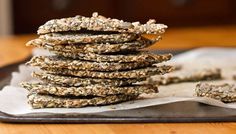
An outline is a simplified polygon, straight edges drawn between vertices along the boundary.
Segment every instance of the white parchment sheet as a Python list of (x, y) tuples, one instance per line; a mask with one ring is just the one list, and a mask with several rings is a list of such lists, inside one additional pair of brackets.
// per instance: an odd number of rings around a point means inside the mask
[[(0, 111), (10, 114), (15, 114), (15, 115), (31, 113), (41, 113), (45, 112), (50, 113), (91, 113), (109, 111), (120, 110), (124, 110), (145, 107), (155, 105), (165, 104), (170, 103), (182, 101), (195, 101), (221, 107), (232, 108), (236, 109), (236, 103), (223, 103), (214, 99), (198, 97), (194, 97), (194, 91), (196, 83), (188, 83), (174, 84), (166, 86), (159, 86), (159, 93), (145, 99), (126, 102), (118, 104), (106, 106), (93, 107), (75, 108), (58, 108), (36, 109), (32, 109), (27, 103), (27, 91), (19, 86), (18, 83), (22, 81), (31, 81), (33, 80), (30, 75), (34, 68), (21, 65), (19, 67), (19, 72), (13, 72), (12, 77), (11, 84), (5, 87), (0, 92)], [(199, 48), (181, 54), (176, 56), (170, 61), (164, 64), (183, 64), (185, 68), (195, 68), (199, 69), (201, 68), (218, 67), (222, 69), (224, 80), (218, 81), (212, 81), (218, 84), (225, 82), (232, 83), (236, 83), (236, 82), (232, 80), (232, 73), (236, 73), (236, 49), (228, 48)], [(44, 52), (37, 50), (34, 53), (34, 55), (40, 55), (45, 54)]]

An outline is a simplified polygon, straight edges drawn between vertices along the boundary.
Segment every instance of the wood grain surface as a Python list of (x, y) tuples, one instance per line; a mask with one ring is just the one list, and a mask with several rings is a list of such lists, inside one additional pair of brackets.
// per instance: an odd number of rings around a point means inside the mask
[[(71, 134), (75, 133), (94, 134), (113, 134), (134, 133), (138, 134), (145, 133), (150, 134), (154, 133), (173, 134), (187, 134), (191, 133), (196, 134), (210, 134), (208, 133), (217, 134), (236, 134), (236, 123), (162, 123), (140, 124), (14, 124), (0, 123), (0, 134), (22, 134), (26, 133), (43, 134)], [(220, 27), (201, 27), (195, 28), (173, 29), (168, 29), (161, 42), (152, 46), (148, 49), (181, 49), (210, 46), (211, 47), (219, 46), (226, 47), (236, 47), (236, 26), (222, 26)], [(23, 36), (4, 37), (0, 38), (0, 67), (16, 62), (23, 60), (31, 54), (31, 48), (26, 48), (24, 44), (29, 40), (35, 38), (35, 35), (21, 35)]]
[(164, 124), (160, 123), (155, 123), (151, 124), (0, 124), (0, 133), (3, 134), (27, 134), (25, 133), (34, 134), (80, 134), (78, 133), (85, 134), (235, 134), (236, 130), (236, 123), (180, 123), (182, 124), (168, 123)]

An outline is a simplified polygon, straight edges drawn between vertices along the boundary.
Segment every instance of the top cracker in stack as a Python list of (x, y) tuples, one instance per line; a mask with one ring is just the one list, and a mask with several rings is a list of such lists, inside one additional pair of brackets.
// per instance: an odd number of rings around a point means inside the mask
[[(28, 46), (34, 46), (46, 49), (55, 54), (51, 56), (34, 56), (26, 65), (37, 66), (43, 71), (39, 72), (33, 72), (32, 76), (42, 81), (35, 83), (22, 83), (23, 87), (29, 90), (28, 101), (33, 108), (58, 107), (79, 107), (91, 105), (106, 105), (131, 100), (138, 98), (141, 93), (149, 94), (158, 92), (157, 85), (145, 83), (142, 84), (138, 82), (144, 81), (152, 75), (161, 75), (171, 71), (173, 67), (164, 65), (160, 66), (155, 64), (170, 60), (171, 54), (158, 55), (145, 51), (141, 50), (159, 41), (167, 26), (160, 24), (156, 24), (155, 20), (149, 20), (145, 25), (138, 22), (129, 23), (122, 20), (112, 19), (93, 13), (92, 17), (77, 16), (69, 18), (57, 19), (51, 20), (40, 26), (38, 30), (39, 38), (32, 40), (27, 43)], [(156, 39), (148, 39), (143, 37), (142, 34), (156, 34)]]

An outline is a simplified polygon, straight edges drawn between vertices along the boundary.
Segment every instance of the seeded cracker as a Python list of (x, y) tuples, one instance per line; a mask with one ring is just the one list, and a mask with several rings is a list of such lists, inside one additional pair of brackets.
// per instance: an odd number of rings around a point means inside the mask
[[(32, 77), (36, 78), (41, 81), (37, 83), (31, 83), (25, 82), (21, 85), (29, 91), (28, 98), (28, 103), (34, 108), (58, 108), (62, 107), (69, 108), (77, 108), (87, 106), (107, 105), (136, 99), (143, 93), (148, 94), (157, 93), (158, 91), (156, 84), (147, 84), (146, 79), (153, 75), (162, 75), (173, 70), (174, 67), (162, 65), (156, 66), (156, 64), (170, 60), (173, 55), (169, 54), (157, 55), (141, 49), (145, 48), (159, 41), (167, 26), (163, 24), (157, 24), (155, 20), (149, 20), (145, 25), (138, 22), (125, 22), (122, 20), (107, 18), (96, 13), (93, 13), (92, 17), (77, 16), (68, 18), (50, 20), (43, 25), (39, 27), (38, 31), (39, 37), (28, 42), (26, 46), (34, 46), (48, 50), (55, 55), (47, 56), (35, 56), (26, 64), (39, 67), (42, 71), (32, 73)], [(152, 39), (147, 39), (144, 34), (154, 34)]]
[(34, 92), (40, 94), (52, 95), (61, 96), (99, 96), (104, 97), (108, 95), (117, 95), (121, 94), (128, 95), (139, 95), (144, 93), (148, 94), (152, 93), (156, 93), (159, 91), (158, 90), (157, 86), (151, 85), (135, 85), (123, 87), (118, 87), (99, 85), (93, 85), (77, 87), (69, 87), (57, 86), (49, 84), (35, 83), (21, 83), (22, 86), (28, 90), (32, 92)]
[(147, 47), (153, 44), (161, 39), (161, 37), (159, 37), (157, 41), (152, 41), (144, 38), (129, 42), (120, 43), (116, 44), (110, 43), (99, 43), (86, 44), (82, 43), (72, 44), (58, 44), (48, 43), (47, 41), (40, 39), (35, 39), (30, 41), (25, 45), (29, 46), (33, 46), (45, 49), (51, 51), (58, 51), (70, 53), (94, 53), (103, 54), (108, 53), (121, 52), (136, 51), (143, 48)]
[(156, 67), (156, 66), (139, 69), (126, 71), (105, 72), (93, 71), (87, 71), (71, 70), (52, 68), (41, 68), (42, 70), (47, 72), (47, 73), (64, 75), (68, 75), (81, 77), (94, 78), (107, 78), (111, 79), (115, 78), (120, 79), (139, 78), (146, 78), (151, 76), (152, 75), (162, 75), (171, 71), (172, 71), (172, 67), (163, 65), (164, 66), (160, 66)]
[(34, 56), (28, 63), (27, 61), (27, 65), (36, 66), (40, 67), (41, 68), (56, 68), (63, 69), (61, 68), (72, 70), (80, 70), (99, 71), (111, 71), (128, 70), (141, 68), (145, 67), (152, 66), (152, 64), (158, 63), (169, 60), (172, 57), (169, 55), (160, 55), (158, 56), (160, 57), (155, 60), (149, 62), (147, 61), (141, 61), (124, 63), (120, 63), (110, 62), (111, 63), (105, 62), (95, 62), (76, 60), (68, 59), (60, 57), (54, 56)]
[(236, 86), (233, 84), (227, 84), (217, 85), (213, 85), (205, 83), (200, 83), (196, 85), (196, 87), (195, 91), (197, 96), (202, 97), (209, 97), (214, 99), (221, 100), (223, 102), (235, 102), (236, 100)]
[(107, 18), (103, 16), (99, 15), (96, 12), (92, 14), (92, 17), (86, 17), (78, 15), (78, 16), (66, 18), (58, 19), (54, 19), (47, 22), (43, 25), (39, 27), (38, 32), (37, 30), (38, 34), (43, 34), (59, 32), (75, 31), (79, 31), (83, 29), (87, 30), (98, 31), (108, 31), (125, 32), (139, 34), (160, 34), (164, 33), (167, 26), (163, 24), (156, 24), (156, 20), (150, 20), (145, 24), (141, 24), (138, 22), (129, 23), (131, 22), (125, 22), (122, 20)]
[(40, 34), (39, 39), (42, 39), (46, 41), (51, 44), (67, 44), (84, 43), (121, 43), (131, 41), (132, 41), (139, 38), (140, 37), (134, 34), (128, 34), (124, 33), (120, 34), (95, 35), (90, 34), (66, 33), (48, 33), (50, 34), (41, 35)]
[(86, 86), (96, 84), (111, 86), (123, 86), (132, 85), (130, 84), (135, 83), (146, 80), (144, 79), (146, 78), (126, 79), (107, 79), (89, 78), (82, 78), (70, 76), (57, 75), (45, 73), (43, 72), (33, 72), (32, 75), (32, 77), (36, 78), (46, 83), (49, 83), (57, 85), (66, 86)]
[(105, 105), (117, 103), (121, 102), (126, 101), (132, 100), (137, 98), (137, 96), (118, 95), (114, 95), (103, 97), (85, 98), (72, 98), (58, 97), (46, 95), (40, 95), (36, 93), (30, 93), (28, 96), (28, 102), (32, 107), (36, 109), (37, 108), (77, 108), (86, 106), (90, 106)]
[(221, 69), (217, 68), (207, 68), (209, 69), (195, 70), (190, 70), (192, 71), (186, 70), (182, 70), (178, 72), (173, 73), (164, 75), (165, 76), (159, 76), (154, 78), (155, 83), (159, 84), (160, 85), (165, 85), (174, 83), (189, 82), (193, 82), (207, 80), (214, 80), (221, 79)]
[[(159, 59), (160, 57), (159, 55), (150, 53), (148, 52), (137, 52), (133, 54), (128, 54), (124, 55), (120, 54), (114, 55), (104, 55), (106, 54), (101, 55), (93, 53), (75, 53), (77, 54), (72, 53), (68, 53), (57, 51), (51, 51), (54, 53), (61, 56), (70, 58), (83, 60), (99, 62), (121, 62), (119, 63), (126, 62), (138, 62), (136, 61), (142, 62), (146, 61), (147, 62), (151, 62), (151, 61)], [(171, 54), (167, 54), (170, 55), (167, 57), (171, 58), (172, 56)]]

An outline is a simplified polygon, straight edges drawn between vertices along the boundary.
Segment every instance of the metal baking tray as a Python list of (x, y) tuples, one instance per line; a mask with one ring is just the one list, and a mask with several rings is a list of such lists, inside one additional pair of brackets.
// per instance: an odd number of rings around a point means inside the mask
[[(12, 115), (4, 113), (0, 111), (0, 122), (17, 123), (137, 123), (160, 122), (218, 122), (231, 122), (236, 121), (236, 110), (232, 109), (223, 108), (212, 106), (207, 105), (196, 102), (179, 102), (175, 103), (147, 107), (129, 110), (113, 111), (97, 113), (89, 114), (54, 114), (50, 113), (17, 115)], [(6, 66), (0, 69), (0, 90), (4, 86), (8, 84), (11, 78), (10, 72), (17, 71), (18, 65), (26, 61)], [(166, 53), (171, 52), (169, 53), (177, 54), (186, 51), (186, 50), (173, 51), (169, 50), (163, 51), (154, 51), (154, 53)]]

